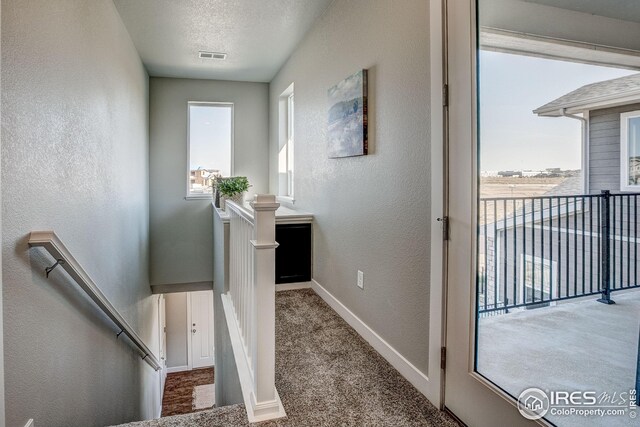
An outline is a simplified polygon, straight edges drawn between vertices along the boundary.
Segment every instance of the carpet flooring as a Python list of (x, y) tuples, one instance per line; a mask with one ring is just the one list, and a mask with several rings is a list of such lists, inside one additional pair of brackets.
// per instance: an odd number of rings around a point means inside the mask
[[(406, 427), (413, 426), (435, 426), (458, 427), (457, 423), (435, 407), (391, 366), (314, 292), (310, 289), (278, 292), (276, 298), (276, 385), (287, 414), (286, 418), (260, 423), (260, 427), (301, 426), (343, 427), (354, 426)], [(206, 427), (249, 426), (243, 405), (235, 405), (192, 414), (128, 424), (127, 427), (176, 427), (199, 426)]]
[(186, 414), (196, 411), (193, 408), (193, 391), (196, 386), (210, 384), (214, 384), (214, 368), (203, 368), (183, 372), (169, 373), (166, 378), (162, 405), (162, 417), (175, 415)]

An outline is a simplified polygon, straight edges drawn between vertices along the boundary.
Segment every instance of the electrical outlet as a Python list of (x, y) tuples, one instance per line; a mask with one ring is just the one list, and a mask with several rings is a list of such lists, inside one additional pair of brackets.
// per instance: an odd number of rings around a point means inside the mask
[(364, 274), (362, 271), (358, 270), (357, 275), (357, 286), (362, 289), (364, 289)]

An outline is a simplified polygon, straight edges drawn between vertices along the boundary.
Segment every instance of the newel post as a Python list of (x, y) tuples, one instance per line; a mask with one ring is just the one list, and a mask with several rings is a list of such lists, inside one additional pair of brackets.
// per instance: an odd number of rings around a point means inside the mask
[(611, 260), (610, 256), (611, 246), (611, 232), (610, 228), (611, 220), (610, 216), (611, 208), (611, 195), (609, 190), (602, 190), (601, 194), (602, 202), (602, 210), (600, 215), (601, 219), (600, 230), (602, 243), (601, 252), (601, 267), (602, 271), (601, 296), (597, 301), (608, 305), (616, 303), (610, 298), (611, 290)]
[(254, 375), (254, 392), (252, 398), (252, 403), (256, 411), (272, 406), (276, 399), (275, 382), (275, 251), (278, 245), (275, 239), (275, 212), (279, 206), (274, 195), (256, 195), (254, 199), (250, 204), (254, 211), (254, 238), (251, 242), (254, 252), (255, 319), (253, 335), (255, 354), (251, 355)]

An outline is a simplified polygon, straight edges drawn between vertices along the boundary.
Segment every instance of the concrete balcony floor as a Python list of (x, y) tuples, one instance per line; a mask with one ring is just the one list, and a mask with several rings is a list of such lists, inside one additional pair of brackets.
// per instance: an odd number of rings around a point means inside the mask
[[(478, 371), (510, 394), (517, 397), (524, 389), (531, 387), (552, 391), (589, 391), (613, 393), (628, 392), (635, 387), (640, 319), (640, 289), (621, 293), (612, 293), (613, 305), (600, 304), (595, 299), (564, 303), (554, 306), (522, 311), (480, 319), (478, 326)], [(587, 417), (548, 416), (549, 421), (560, 426), (639, 426), (640, 421), (625, 416)]]

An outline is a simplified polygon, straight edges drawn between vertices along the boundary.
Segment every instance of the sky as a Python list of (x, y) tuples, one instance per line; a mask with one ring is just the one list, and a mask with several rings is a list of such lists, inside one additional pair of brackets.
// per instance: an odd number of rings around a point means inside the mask
[(539, 117), (531, 111), (586, 84), (607, 80), (637, 73), (633, 71), (495, 52), (481, 51), (479, 56), (480, 144), (481, 171), (517, 170), (541, 170), (546, 168), (581, 169), (581, 121), (568, 118), (553, 118)]
[(221, 176), (230, 176), (231, 160), (231, 138), (232, 110), (231, 106), (214, 106), (190, 105), (190, 129), (189, 133), (190, 141), (190, 169), (195, 170), (200, 168), (220, 170)]

